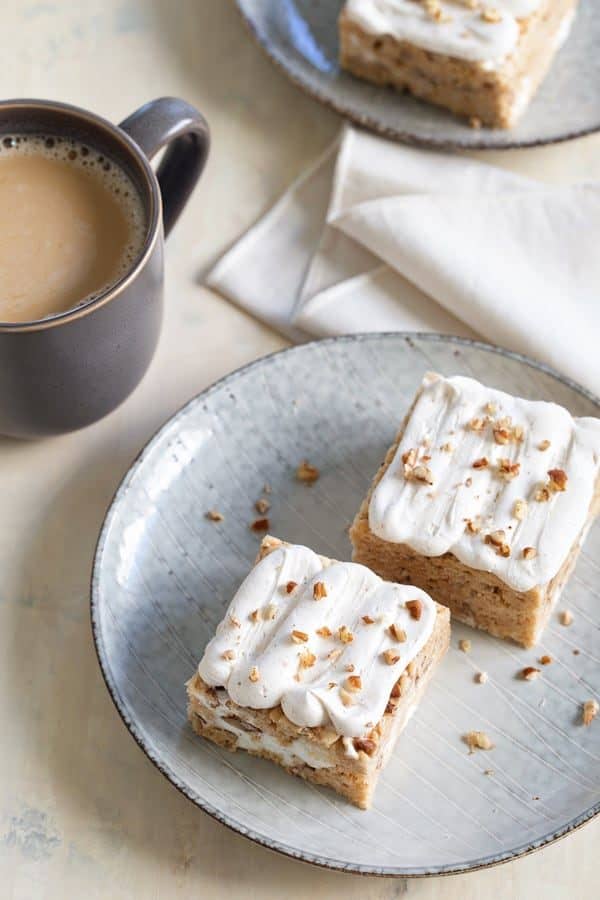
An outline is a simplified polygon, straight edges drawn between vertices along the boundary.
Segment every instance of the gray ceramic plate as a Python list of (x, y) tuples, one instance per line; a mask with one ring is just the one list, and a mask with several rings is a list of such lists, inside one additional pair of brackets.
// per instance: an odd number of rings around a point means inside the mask
[[(99, 659), (110, 693), (133, 736), (165, 775), (200, 807), (237, 831), (269, 847), (310, 862), (359, 873), (418, 875), (463, 871), (500, 862), (539, 847), (577, 827), (600, 811), (600, 717), (589, 729), (579, 725), (582, 700), (600, 695), (599, 526), (590, 536), (563, 603), (575, 613), (572, 627), (564, 628), (554, 616), (535, 653), (455, 625), (451, 652), (383, 774), (370, 812), (359, 811), (335, 795), (289, 776), (271, 763), (223, 751), (193, 735), (187, 724), (184, 686), (231, 597), (253, 561), (260, 538), (248, 529), (265, 481), (272, 485), (271, 532), (342, 560), (351, 554), (346, 530), (425, 370), (471, 374), (494, 386), (529, 397), (557, 400), (577, 414), (600, 415), (600, 405), (575, 387), (523, 359), (479, 344), (435, 336), (372, 335), (324, 340), (267, 357), (224, 379), (189, 403), (150, 442), (124, 480), (109, 511), (98, 546), (93, 579), (93, 626)], [(487, 731), (497, 745), (493, 751), (469, 755), (459, 735), (474, 728)], [(516, 673), (545, 652), (555, 660), (535, 683), (516, 679)], [(321, 469), (320, 481), (310, 489), (294, 480), (295, 467), (305, 457)], [(224, 523), (209, 523), (203, 513), (214, 506), (224, 513)], [(456, 650), (457, 639), (469, 635), (473, 651), (467, 655)], [(487, 685), (473, 682), (478, 669), (490, 673)]]
[(600, 21), (595, 0), (580, 0), (580, 8), (569, 39), (556, 58), (550, 73), (519, 125), (511, 131), (491, 130), (475, 131), (448, 113), (388, 89), (378, 88), (341, 71), (338, 66), (337, 16), (343, 4), (342, 0), (237, 0), (237, 4), (252, 32), (269, 57), (287, 73), (293, 81), (318, 99), (359, 124), (401, 141), (448, 148), (496, 149), (552, 143), (600, 130)]

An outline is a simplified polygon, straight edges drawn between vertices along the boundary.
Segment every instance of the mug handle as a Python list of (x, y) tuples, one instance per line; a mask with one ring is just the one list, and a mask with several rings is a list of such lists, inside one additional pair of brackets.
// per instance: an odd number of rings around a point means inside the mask
[(119, 127), (135, 141), (149, 160), (164, 146), (169, 145), (160, 163), (156, 173), (162, 195), (164, 232), (166, 237), (176, 222), (201, 174), (207, 159), (210, 145), (210, 135), (207, 122), (199, 111), (180, 98), (164, 97), (146, 103), (121, 122)]

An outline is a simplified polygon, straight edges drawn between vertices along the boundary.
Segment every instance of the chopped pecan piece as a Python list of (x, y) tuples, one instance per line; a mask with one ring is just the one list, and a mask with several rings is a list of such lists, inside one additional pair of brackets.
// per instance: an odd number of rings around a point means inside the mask
[(341, 625), (338, 631), (338, 636), (342, 643), (351, 643), (354, 639), (354, 635), (345, 625)]
[(489, 467), (489, 460), (485, 457), (481, 457), (473, 462), (472, 467), (475, 469), (481, 469)]
[(522, 679), (529, 681), (534, 680), (541, 674), (540, 670), (536, 668), (531, 666), (527, 666), (521, 671), (521, 675)]
[(260, 675), (259, 670), (257, 666), (252, 666), (249, 673), (249, 680), (252, 682), (258, 682), (260, 679)]
[(401, 642), (405, 642), (407, 638), (406, 632), (396, 623), (394, 623), (389, 626), (388, 630), (391, 635), (396, 641)]
[(301, 668), (310, 668), (315, 664), (316, 660), (316, 655), (308, 650), (303, 650), (299, 657), (299, 661)]
[(514, 463), (509, 460), (511, 459), (503, 458), (498, 460), (497, 468), (498, 470), (498, 475), (505, 480), (511, 480), (519, 474), (520, 470), (520, 463)]
[(370, 625), (375, 623), (375, 619), (368, 615), (364, 615), (361, 617), (364, 624), (366, 625)]
[(314, 600), (321, 600), (327, 596), (327, 591), (324, 583), (319, 581), (314, 584), (313, 589), (313, 596)]
[(316, 634), (324, 638), (328, 638), (332, 636), (332, 632), (331, 631), (327, 626), (323, 626), (316, 630)]
[(288, 581), (285, 587), (286, 593), (290, 594), (294, 591), (297, 586), (297, 582), (293, 581)]
[(353, 741), (354, 749), (358, 752), (363, 752), (369, 756), (372, 756), (376, 749), (376, 744), (373, 740), (366, 738), (354, 738)]
[(553, 491), (558, 492), (562, 492), (566, 490), (568, 481), (568, 477), (564, 470), (557, 468), (555, 468), (548, 471), (548, 473), (550, 480), (548, 487)]
[(387, 665), (393, 665), (397, 663), (400, 659), (400, 655), (395, 652), (393, 649), (388, 649), (382, 654)]
[(349, 675), (346, 679), (344, 685), (346, 689), (352, 692), (357, 692), (362, 690), (362, 681), (360, 675)]
[(584, 702), (582, 713), (582, 722), (584, 726), (589, 726), (598, 713), (600, 708), (598, 703), (595, 699), (591, 699)]
[(298, 480), (306, 484), (312, 484), (318, 480), (320, 476), (320, 472), (318, 468), (312, 465), (307, 460), (303, 460), (299, 465), (296, 472), (296, 476)]
[(255, 532), (261, 532), (268, 531), (270, 526), (269, 518), (265, 517), (256, 519), (250, 524), (249, 528)]
[(486, 750), (491, 750), (494, 746), (490, 738), (485, 732), (479, 731), (470, 731), (463, 736), (463, 739), (469, 748), (471, 753), (477, 749)]
[(206, 518), (214, 522), (220, 522), (224, 520), (224, 517), (222, 513), (215, 509), (210, 509), (205, 513)]
[(417, 598), (417, 599), (406, 601), (405, 606), (407, 608), (412, 619), (417, 620), (417, 621), (421, 619), (423, 608), (423, 604), (422, 600)]
[(529, 546), (524, 548), (522, 552), (523, 558), (528, 560), (537, 557), (537, 550), (533, 547)]
[(255, 508), (259, 514), (264, 515), (269, 511), (270, 507), (270, 502), (265, 498), (259, 498), (255, 503)]
[(305, 632), (300, 630), (294, 629), (291, 633), (292, 641), (295, 643), (301, 643), (309, 641), (309, 635)]

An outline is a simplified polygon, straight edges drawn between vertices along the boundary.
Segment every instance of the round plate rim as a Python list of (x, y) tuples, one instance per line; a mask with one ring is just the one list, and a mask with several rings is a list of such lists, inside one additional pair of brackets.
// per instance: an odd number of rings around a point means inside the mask
[(600, 406), (600, 397), (551, 367), (519, 353), (481, 341), (433, 332), (368, 332), (318, 339), (279, 350), (254, 360), (222, 377), (198, 393), (183, 405), (158, 428), (135, 457), (119, 484), (106, 511), (96, 545), (90, 581), (90, 615), (93, 644), (105, 686), (123, 723), (139, 747), (158, 770), (176, 789), (203, 811), (232, 831), (274, 852), (322, 868), (356, 875), (404, 878), (424, 878), (468, 873), (493, 867), (531, 854), (567, 836), (600, 815), (600, 801), (558, 829), (531, 843), (468, 863), (404, 869), (399, 866), (377, 866), (353, 865), (341, 860), (303, 851), (249, 829), (208, 802), (185, 784), (178, 775), (155, 754), (135, 722), (131, 719), (112, 674), (99, 625), (100, 583), (104, 549), (121, 500), (146, 457), (166, 432), (194, 406), (211, 394), (240, 378), (255, 367), (267, 365), (280, 356), (298, 354), (309, 348), (344, 343), (361, 343), (367, 340), (396, 340), (411, 347), (413, 340), (452, 344), (491, 352), (519, 362), (550, 376)]
[(491, 151), (534, 148), (562, 143), (595, 134), (600, 131), (600, 121), (595, 125), (547, 138), (532, 138), (524, 140), (494, 141), (448, 139), (422, 136), (387, 125), (377, 119), (354, 110), (350, 105), (336, 100), (312, 84), (301, 75), (294, 72), (261, 35), (249, 12), (244, 7), (245, 0), (235, 0), (235, 6), (245, 25), (255, 42), (279, 71), (283, 72), (292, 83), (323, 105), (363, 128), (400, 143), (440, 150), (486, 150)]

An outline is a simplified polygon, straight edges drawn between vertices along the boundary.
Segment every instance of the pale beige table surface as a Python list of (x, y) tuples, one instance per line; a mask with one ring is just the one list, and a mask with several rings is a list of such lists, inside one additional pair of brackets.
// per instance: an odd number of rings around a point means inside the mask
[[(200, 286), (206, 267), (329, 142), (339, 125), (338, 118), (304, 96), (265, 60), (251, 41), (228, 0), (92, 0), (78, 4), (48, 0), (5, 0), (1, 8), (0, 96), (52, 97), (88, 106), (117, 121), (147, 99), (164, 94), (181, 95), (204, 110), (213, 131), (213, 151), (204, 179), (168, 245), (166, 315), (159, 350), (143, 383), (119, 411), (82, 433), (31, 444), (0, 440), (0, 870), (0, 898), (241, 898), (393, 898), (405, 895), (426, 900), (598, 898), (597, 866), (600, 820), (540, 853), (494, 869), (452, 878), (404, 882), (338, 875), (287, 860), (250, 843), (210, 819), (179, 794), (146, 759), (124, 728), (103, 685), (92, 646), (88, 616), (88, 581), (94, 546), (104, 511), (131, 459), (157, 427), (188, 398), (225, 373), (254, 358), (284, 346), (283, 340)], [(600, 176), (600, 138), (590, 138), (567, 145), (512, 154), (493, 154), (494, 162), (555, 181)]]

